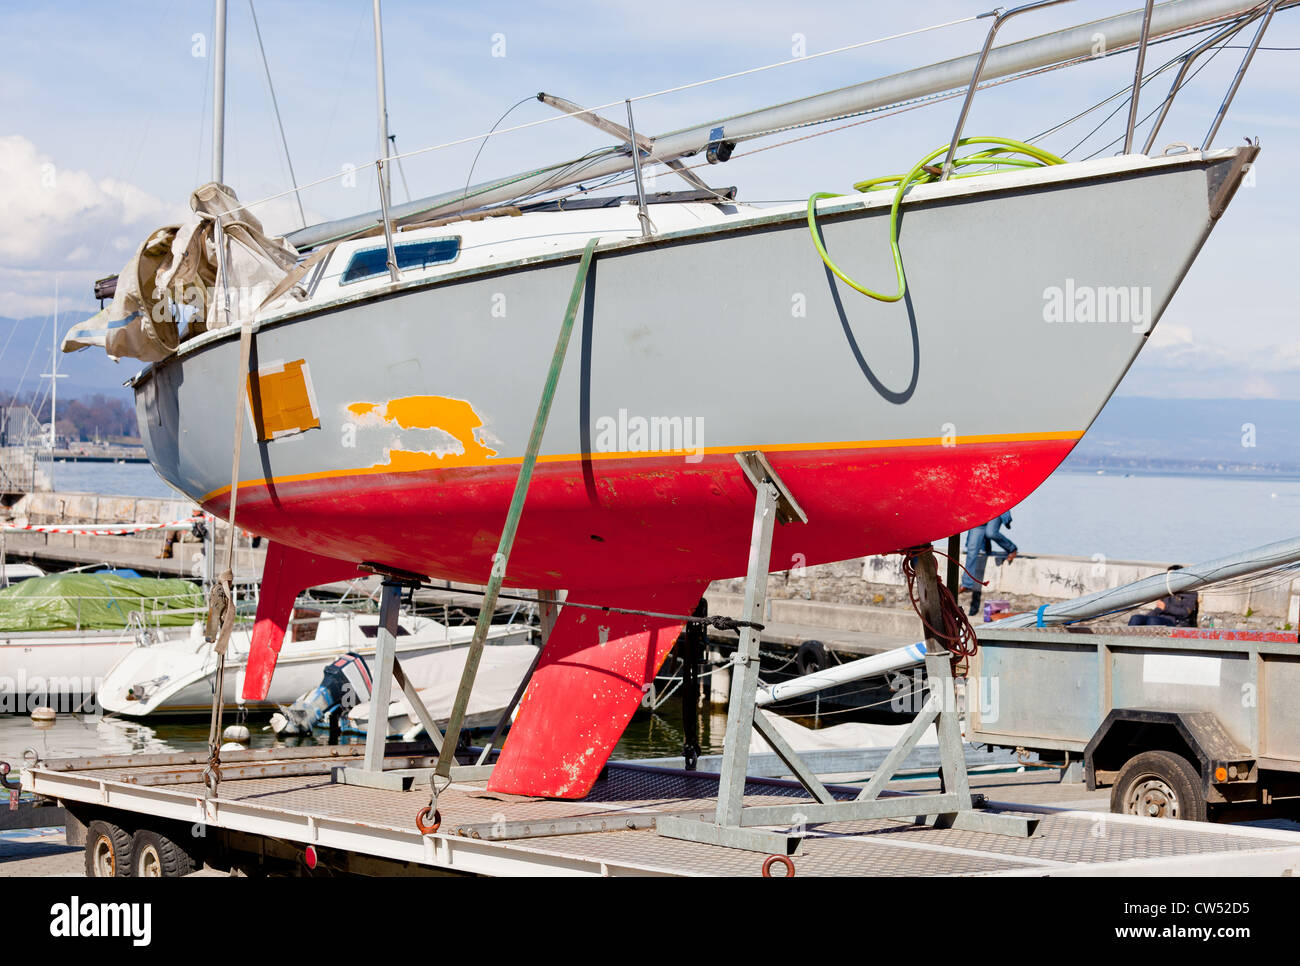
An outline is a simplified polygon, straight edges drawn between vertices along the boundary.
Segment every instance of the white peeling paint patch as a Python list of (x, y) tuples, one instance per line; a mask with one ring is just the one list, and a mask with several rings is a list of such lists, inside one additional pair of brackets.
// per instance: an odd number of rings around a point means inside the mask
[(599, 644), (603, 645), (608, 642), (610, 631), (610, 627), (605, 625), (598, 625)]
[(1201, 655), (1149, 654), (1144, 656), (1143, 669), (1143, 682), (1151, 684), (1169, 684), (1219, 687), (1222, 662), (1220, 658)]

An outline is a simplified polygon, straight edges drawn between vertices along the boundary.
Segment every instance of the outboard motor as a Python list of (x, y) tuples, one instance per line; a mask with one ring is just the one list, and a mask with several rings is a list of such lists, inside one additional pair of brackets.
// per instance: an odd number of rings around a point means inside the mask
[(371, 675), (363, 657), (350, 651), (325, 667), (321, 683), (312, 691), (300, 697), (291, 706), (272, 716), (270, 724), (276, 735), (309, 735), (316, 729), (328, 729), (331, 716), (338, 710), (345, 715), (353, 707), (370, 699), (372, 683)]

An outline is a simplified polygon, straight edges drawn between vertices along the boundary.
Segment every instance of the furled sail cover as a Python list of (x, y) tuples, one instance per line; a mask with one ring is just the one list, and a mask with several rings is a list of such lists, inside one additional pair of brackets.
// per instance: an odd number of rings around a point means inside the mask
[[(119, 274), (115, 296), (108, 307), (71, 329), (64, 338), (63, 352), (99, 345), (113, 358), (131, 357), (150, 362), (162, 361), (180, 345), (182, 326), (186, 338), (252, 316), (294, 267), (299, 253), (281, 237), (268, 237), (258, 219), (240, 204), (232, 189), (216, 182), (199, 187), (191, 196), (193, 215), (182, 224), (162, 227), (151, 234)], [(226, 238), (226, 277), (230, 312), (224, 316), (212, 295), (217, 273), (214, 227), (219, 218)], [(277, 293), (277, 299), (295, 298), (295, 290)]]

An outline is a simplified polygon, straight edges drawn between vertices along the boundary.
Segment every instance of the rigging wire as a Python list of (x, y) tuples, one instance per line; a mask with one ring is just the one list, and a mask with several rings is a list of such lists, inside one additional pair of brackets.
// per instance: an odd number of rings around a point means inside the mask
[[(401, 159), (400, 154), (394, 155), (397, 162), (397, 166), (408, 204), (412, 200), (408, 182), (405, 176), (404, 169)], [(396, 142), (397, 135), (394, 133), (389, 133), (389, 139), (392, 144), (395, 153), (397, 149)]]
[[(1027, 139), (1031, 143), (1035, 142), (1060, 131), (1104, 106), (1117, 98), (1125, 98), (1121, 108), (1127, 103), (1127, 95), (1131, 96), (1132, 90), (1132, 83), (1127, 83), (1114, 93), (1070, 118)], [(1192, 45), (1161, 65), (1145, 77), (1142, 82), (1143, 87), (1156, 76), (1175, 64), (1184, 59), (1195, 50), (1196, 45)], [(1202, 32), (1209, 29), (1208, 27), (1196, 32)], [(1114, 117), (1114, 112), (1106, 118)], [(1090, 137), (1097, 129), (1089, 133)], [(1179, 90), (1185, 85), (1185, 80), (1184, 85), (1180, 85)], [(1062, 154), (1068, 154), (1068, 150)]]
[[(734, 154), (732, 160), (738, 159), (840, 131), (965, 96), (965, 87), (848, 114), (755, 132), (747, 141), (790, 130), (798, 130), (855, 118), (848, 123)], [(1099, 59), (1090, 54), (1075, 59), (983, 82), (977, 87), (979, 91)], [(1148, 47), (1169, 43), (1207, 32), (1219, 26), (1219, 22), (1211, 22), (1206, 25), (1195, 25), (1184, 31), (1150, 41)], [(1092, 112), (1115, 98), (1131, 91), (1131, 84), (1070, 120), (1026, 140), (1032, 142), (1057, 131)], [(614, 187), (633, 183), (634, 179), (624, 171), (610, 177), (620, 179), (597, 187), (584, 187), (560, 197), (567, 198), (604, 187)], [(1102, 56), (1109, 57), (1132, 52), (1137, 44), (1110, 49)], [(689, 170), (706, 167), (707, 161), (683, 166)], [(1175, 63), (1189, 51), (1183, 51), (1169, 63)], [(787, 199), (792, 202), (805, 199)]]
[[(1140, 119), (1135, 126), (1135, 130), (1157, 113), (1167, 101), (1188, 86), (1195, 77), (1211, 63), (1223, 48), (1218, 46), (1209, 57), (1204, 61), (1181, 82), (1176, 90), (1160, 100), (1153, 109)], [(1067, 156), (1081, 147), (1120, 111), (1125, 109), (1131, 100), (1131, 87), (1128, 96), (1086, 135), (1065, 152)], [(1141, 85), (1142, 88), (1161, 71), (1177, 62), (1181, 57), (1174, 59), (1146, 78)], [(1113, 140), (1088, 156), (1084, 160), (1095, 156), (1117, 142), (1123, 140), (1124, 134), (1117, 139)]]
[(22, 374), (12, 394), (12, 398), (16, 399), (23, 386), (36, 352), (41, 343), (45, 327), (45, 320), (43, 320), (34, 340), (33, 341), (32, 349)]
[[(1219, 47), (1214, 49), (1213, 53), (1183, 80), (1175, 94), (1188, 86), (1197, 75), (1212, 63), (1217, 56), (1224, 48)], [(1125, 138), (1122, 133), (1118, 138), (1112, 140), (1081, 160), (1088, 160), (1100, 154)], [(1164, 99), (1141, 119), (1135, 127), (1144, 123), (1157, 113), (1164, 106)], [(1090, 137), (1096, 132), (1097, 128), (1087, 136)], [(1079, 145), (1076, 145), (1071, 151), (1075, 150)]]
[(302, 202), (280, 113), (267, 58), (254, 5), (254, 0), (248, 0), (250, 12), (265, 74), (276, 121), (278, 127), (293, 190), (303, 227), (308, 227)]
[(531, 95), (521, 99), (504, 112), (492, 126), (488, 133), (484, 135), (472, 162), (465, 182), (464, 193), (461, 200), (467, 200), (469, 196), (469, 187), (473, 172), (488, 140), (503, 121), (516, 109), (531, 100), (536, 100), (535, 96)]
[(18, 320), (14, 318), (13, 325), (5, 342), (4, 347), (0, 349), (0, 361), (2, 361), (18, 328)]
[[(315, 154), (317, 158), (325, 156), (327, 147), (330, 143), (333, 126), (336, 119), (343, 92), (350, 89), (351, 73), (359, 37), (363, 34), (365, 25), (371, 18), (371, 10), (363, 10), (361, 20), (352, 31), (352, 43), (341, 70), (337, 75), (340, 81), (331, 109)], [(336, 172), (326, 178), (301, 186), (306, 187), (337, 179), (340, 175)]]
[[(964, 18), (870, 41), (866, 41), (818, 54), (775, 63), (733, 74), (725, 75), (629, 98), (633, 102), (697, 87), (749, 73), (753, 73), (852, 49), (958, 24), (974, 18)], [(1101, 57), (1090, 54), (1058, 64), (988, 81), (979, 85), (978, 90), (1057, 69), (1106, 58), (1135, 50), (1138, 45), (1134, 43), (1107, 50)], [(1148, 42), (1148, 48), (1205, 32), (1224, 22), (1220, 18), (1189, 26), (1184, 30)], [(867, 112), (853, 112), (830, 118), (769, 129), (750, 136), (747, 140), (801, 127), (831, 122), (857, 116)], [(407, 152), (407, 156), (453, 146), (488, 136), (477, 135)], [(496, 133), (503, 134), (566, 118), (569, 115), (558, 115), (504, 129)], [(620, 105), (625, 101), (619, 100), (585, 109), (589, 113)], [(954, 92), (941, 95), (927, 95), (933, 97), (963, 96), (967, 88), (964, 84)], [(662, 137), (690, 129), (678, 129), (658, 136)], [(883, 105), (870, 111), (890, 108), (895, 105)]]
[[(624, 104), (626, 100), (638, 101), (661, 96), (775, 68), (808, 61), (831, 55), (945, 28), (975, 20), (978, 16), (970, 16), (856, 43), (811, 55), (787, 60), (648, 93), (587, 108), (586, 112), (595, 112)], [(568, 114), (557, 114), (500, 130), (464, 137), (414, 150), (390, 157), (389, 160), (410, 157), (487, 138), (493, 134), (505, 134), (568, 119)], [(286, 191), (245, 203), (241, 207), (247, 208), (266, 203), (291, 193)], [(332, 180), (338, 176), (332, 174), (298, 186), (304, 188), (316, 186)], [(607, 154), (617, 149), (609, 148)]]
[[(958, 24), (974, 18), (964, 18), (869, 41), (865, 41), (817, 54), (785, 61), (637, 96), (629, 100), (642, 100), (696, 87), (739, 76), (862, 47), (906, 36), (910, 36)], [(816, 126), (870, 114), (877, 116), (854, 122), (859, 124), (883, 116), (964, 95), (966, 90), (964, 86), (953, 91), (932, 95), (909, 102), (898, 103), (798, 124), (784, 126), (754, 133), (744, 140), (751, 140), (783, 131)], [(564, 119), (569, 115), (556, 115), (481, 134), (460, 138), (392, 156), (398, 160), (474, 141), (484, 141), (493, 134), (509, 133)], [(1056, 64), (989, 81), (978, 86), (979, 90), (1091, 61), (1126, 53), (1138, 47), (1136, 43), (1108, 50), (1100, 57), (1091, 54)], [(546, 166), (527, 173), (485, 185), (482, 191), (494, 190), (548, 171), (556, 171), (556, 178), (563, 176), (563, 172), (578, 163), (592, 163), (585, 158)], [(1220, 26), (1225, 22), (1219, 17), (1191, 25), (1183, 30), (1149, 41), (1148, 48), (1182, 39)], [(290, 193), (282, 192), (242, 205), (247, 208), (265, 203)], [(331, 175), (300, 186), (306, 188), (332, 181), (337, 175)], [(607, 157), (618, 150), (614, 146), (592, 153), (597, 157)], [(592, 112), (615, 106), (625, 102), (621, 100), (588, 108)], [(848, 125), (784, 142), (785, 144), (852, 126)], [(735, 156), (742, 157), (784, 145), (771, 145)], [(533, 197), (545, 190), (545, 186), (533, 190), (520, 197)], [(475, 196), (473, 192), (467, 192), (461, 200)], [(616, 177), (625, 173), (619, 172), (610, 177)], [(702, 163), (687, 168), (702, 167)], [(586, 188), (574, 193), (593, 190)], [(446, 202), (435, 207), (445, 207)]]

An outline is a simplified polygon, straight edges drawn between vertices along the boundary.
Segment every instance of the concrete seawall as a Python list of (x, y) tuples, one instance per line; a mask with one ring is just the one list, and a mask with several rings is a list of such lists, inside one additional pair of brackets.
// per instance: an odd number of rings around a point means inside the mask
[[(162, 531), (147, 531), (136, 534), (119, 535), (25, 532), (4, 534), (4, 544), (9, 558), (50, 562), (59, 568), (94, 563), (135, 569), (142, 573), (199, 578), (203, 575), (202, 544), (187, 532), (182, 532), (168, 559), (159, 556), (167, 536)], [(172, 499), (144, 498), (58, 491), (30, 492), (11, 508), (7, 522), (20, 525), (98, 526), (125, 523), (156, 524), (188, 519), (198, 507), (182, 496)], [(264, 562), (265, 548), (252, 549), (242, 537), (236, 547), (234, 572), (240, 580), (258, 579)], [(224, 565), (226, 526), (220, 522), (215, 532), (217, 561)]]
[[(1169, 563), (1109, 560), (1099, 556), (1095, 558), (1018, 555), (1014, 563), (997, 565), (991, 558), (984, 575), (989, 584), (984, 590), (984, 600), (1009, 595), (1064, 600), (1112, 588), (1167, 571)], [(1300, 605), (1300, 577), (1268, 578), (1200, 592), (1200, 611), (1210, 613), (1245, 615), (1249, 614), (1289, 621), (1295, 626)], [(863, 558), (862, 578), (870, 583), (900, 586), (904, 583), (898, 555)]]
[(186, 518), (198, 507), (193, 502), (179, 496), (171, 499), (146, 498), (57, 491), (38, 491), (26, 495), (10, 509), (10, 522), (22, 524), (123, 523), (163, 523)]

